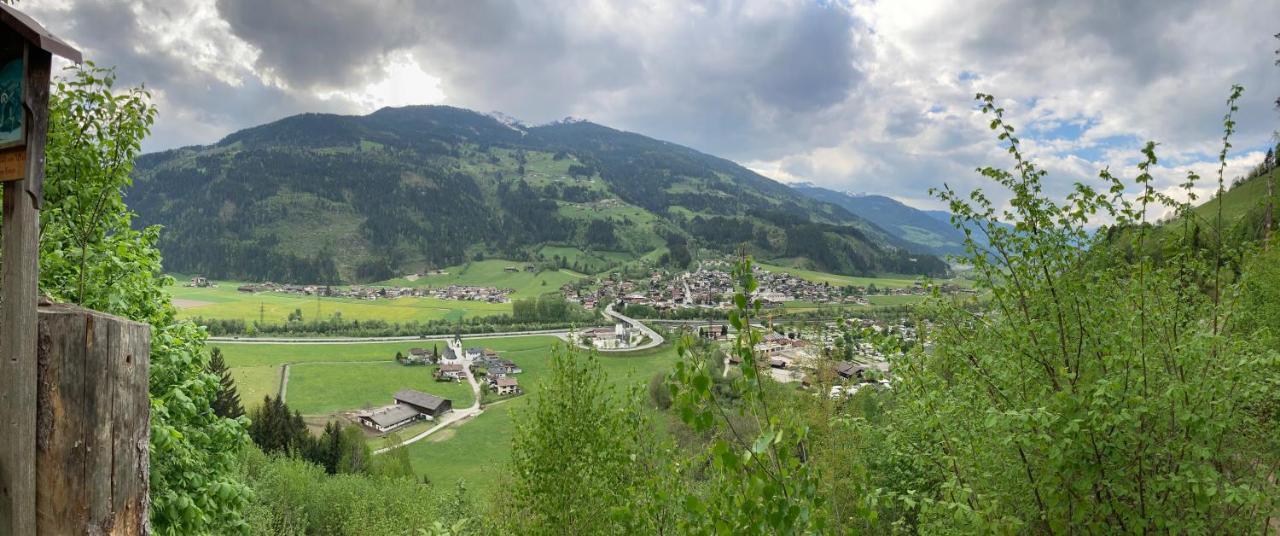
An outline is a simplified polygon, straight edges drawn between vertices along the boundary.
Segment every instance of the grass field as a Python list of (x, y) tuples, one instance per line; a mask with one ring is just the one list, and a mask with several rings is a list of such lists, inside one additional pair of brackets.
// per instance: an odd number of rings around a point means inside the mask
[(261, 365), (263, 366), (232, 367), (231, 372), (242, 403), (247, 410), (260, 405), (265, 396), (273, 396), (278, 393), (281, 371), (280, 366)]
[[(564, 284), (584, 276), (568, 270), (533, 272), (527, 272), (522, 269), (528, 263), (500, 260), (473, 261), (463, 265), (445, 268), (446, 275), (431, 275), (422, 277), (412, 281), (402, 278), (393, 279), (379, 283), (379, 285), (416, 287), (442, 287), (453, 285), (485, 286), (514, 289), (513, 298), (535, 297), (544, 293), (556, 291)], [(509, 272), (504, 269), (510, 265), (521, 269), (517, 272)], [(508, 313), (511, 305), (505, 304)]]
[(430, 376), (434, 366), (406, 366), (393, 362), (347, 362), (343, 363), (306, 363), (291, 366), (287, 397), (289, 406), (305, 415), (322, 415), (341, 411), (373, 408), (390, 404), (394, 393), (406, 387), (452, 400), (454, 407), (469, 407), (475, 401), (470, 386), (464, 382), (437, 382)]
[[(415, 472), (428, 477), (434, 482), (450, 485), (463, 478), (471, 488), (482, 493), (493, 491), (510, 457), (510, 445), (515, 426), (512, 414), (525, 410), (536, 395), (539, 382), (549, 374), (549, 349), (534, 348), (504, 352), (504, 356), (516, 361), (526, 371), (518, 378), (528, 394), (489, 407), (484, 413), (467, 423), (453, 426), (426, 439), (406, 447)], [(643, 384), (656, 372), (669, 370), (677, 359), (673, 348), (668, 345), (651, 351), (633, 354), (603, 355), (597, 359), (617, 394), (634, 385)]]
[(914, 286), (917, 280), (915, 276), (886, 274), (882, 277), (870, 277), (848, 276), (787, 267), (765, 263), (754, 263), (763, 269), (773, 272), (786, 272), (803, 279), (819, 283), (828, 283), (839, 286), (851, 285), (858, 286), (867, 286), (873, 284), (878, 287), (895, 288), (904, 288)]
[(199, 288), (176, 286), (169, 289), (181, 318), (238, 319), (250, 322), (263, 319), (268, 323), (285, 323), (290, 312), (302, 310), (304, 320), (329, 318), (337, 311), (347, 320), (383, 320), (389, 322), (425, 321), (443, 319), (455, 320), (463, 316), (486, 316), (511, 313), (511, 304), (410, 297), (393, 299), (363, 300), (340, 298), (320, 298), (273, 292), (247, 293), (237, 291), (238, 282), (218, 282), (217, 288)]
[[(772, 272), (786, 272), (806, 280), (819, 283), (827, 283), (838, 286), (852, 285), (857, 286), (865, 286), (874, 285), (881, 288), (906, 288), (914, 286), (917, 281), (923, 281), (923, 277), (903, 274), (885, 274), (875, 277), (849, 276), (787, 267), (775, 264), (756, 262), (755, 265)], [(972, 287), (972, 281), (958, 277), (950, 279), (934, 279), (934, 283), (948, 283), (963, 287)]]
[[(412, 347), (430, 347), (430, 341), (408, 341), (364, 344), (224, 344), (220, 346), (247, 408), (259, 404), (264, 395), (276, 393), (281, 365), (291, 363), (287, 401), (290, 407), (303, 413), (315, 427), (336, 412), (386, 404), (396, 390), (408, 387), (452, 399), (457, 407), (469, 406), (473, 400), (468, 383), (436, 383), (429, 375), (431, 367), (407, 367), (389, 361), (397, 351), (405, 352)], [(497, 403), (473, 420), (449, 428), (407, 447), (414, 471), (440, 484), (465, 479), (469, 486), (481, 493), (492, 490), (508, 460), (514, 425), (510, 412), (524, 409), (536, 395), (540, 382), (548, 377), (553, 347), (565, 344), (553, 336), (532, 336), (464, 340), (464, 347), (480, 346), (493, 349), (520, 365), (524, 371), (518, 378), (527, 395)], [(670, 370), (677, 357), (673, 348), (669, 345), (652, 350), (625, 354), (606, 354), (597, 358), (610, 383), (620, 390), (645, 383), (655, 372)], [(398, 432), (406, 439), (430, 427), (424, 422)], [(383, 447), (381, 438), (371, 438), (371, 447)]]

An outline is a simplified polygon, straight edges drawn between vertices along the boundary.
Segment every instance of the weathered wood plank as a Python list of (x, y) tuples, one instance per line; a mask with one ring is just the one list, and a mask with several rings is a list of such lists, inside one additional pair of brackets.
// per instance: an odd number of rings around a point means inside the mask
[(26, 46), (26, 73), (23, 84), (27, 113), (26, 130), (28, 155), (24, 181), (4, 182), (2, 260), (0, 264), (0, 406), (4, 412), (0, 425), (0, 535), (30, 535), (36, 532), (36, 502), (35, 445), (37, 365), (36, 361), (39, 210), (41, 185), (44, 177), (44, 148), (46, 136), (51, 55), (35, 46)]
[(117, 324), (121, 329), (117, 352), (111, 357), (115, 362), (116, 377), (114, 398), (115, 406), (112, 417), (114, 421), (113, 450), (111, 473), (112, 490), (113, 534), (145, 534), (148, 528), (149, 504), (149, 418), (150, 402), (148, 393), (150, 334), (149, 326), (137, 323)]
[(38, 485), (36, 508), (39, 534), (146, 534), (148, 469), (146, 450), (149, 437), (149, 402), (147, 384), (150, 327), (142, 324), (69, 305), (40, 307), (40, 352), (39, 413), (36, 469)]
[(4, 292), (0, 299), (0, 392), (1, 424), (0, 429), (0, 535), (29, 535), (35, 533), (35, 474), (36, 370), (38, 235), (38, 212), (31, 197), (24, 190), (23, 181), (4, 183), (3, 220), (3, 261), (0, 265), (0, 280)]

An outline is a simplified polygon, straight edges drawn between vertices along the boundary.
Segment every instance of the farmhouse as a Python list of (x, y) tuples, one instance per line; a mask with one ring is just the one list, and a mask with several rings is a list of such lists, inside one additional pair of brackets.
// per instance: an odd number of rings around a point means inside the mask
[(451, 400), (442, 398), (410, 389), (403, 389), (394, 394), (393, 398), (397, 404), (403, 404), (412, 407), (431, 418), (437, 418), (447, 412), (452, 410), (452, 404)]
[(381, 432), (387, 432), (423, 418), (423, 413), (411, 406), (404, 404), (398, 404), (382, 409), (367, 415), (362, 415), (357, 419), (365, 426)]
[(727, 326), (723, 324), (711, 324), (713, 325), (700, 326), (698, 329), (699, 335), (704, 338), (715, 340), (719, 340), (727, 338), (728, 332)]
[(460, 364), (456, 364), (446, 363), (439, 366), (435, 372), (435, 379), (438, 381), (459, 381), (466, 377), (466, 371), (464, 366)]
[(497, 395), (506, 395), (519, 394), (521, 391), (517, 379), (509, 377), (501, 377), (491, 384), (491, 388)]
[(851, 362), (840, 362), (836, 364), (835, 371), (842, 379), (862, 378), (865, 367), (863, 367)]
[(408, 355), (406, 358), (406, 363), (426, 363), (431, 361), (431, 351), (423, 348), (412, 348), (408, 350)]

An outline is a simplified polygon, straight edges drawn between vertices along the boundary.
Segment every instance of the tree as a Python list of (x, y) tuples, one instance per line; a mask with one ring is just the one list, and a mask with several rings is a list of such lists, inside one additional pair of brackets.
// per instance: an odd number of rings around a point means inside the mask
[[(976, 317), (969, 304), (939, 299), (927, 310), (933, 351), (911, 350), (895, 362), (893, 429), (886, 437), (891, 458), (900, 460), (911, 484), (887, 482), (875, 501), (897, 505), (899, 522), (917, 532), (1136, 533), (1249, 533), (1267, 525), (1280, 495), (1272, 468), (1280, 463), (1279, 424), (1265, 408), (1273, 407), (1277, 356), (1251, 336), (1230, 336), (1235, 317), (1226, 267), (1229, 254), (1218, 223), (1204, 248), (1190, 248), (1189, 233), (1179, 234), (1177, 248), (1158, 259), (1142, 246), (1150, 240), (1149, 207), (1173, 208), (1187, 227), (1196, 216), (1189, 202), (1176, 203), (1154, 187), (1155, 143), (1146, 143), (1135, 179), (1126, 182), (1103, 170), (1104, 190), (1078, 183), (1063, 203), (1042, 195), (1045, 172), (1024, 156), (1022, 145), (993, 97), (979, 94), (979, 105), (1013, 161), (1013, 171), (987, 167), (981, 173), (1012, 196), (999, 219), (1017, 226), (1011, 229), (995, 225), (995, 203), (982, 193), (960, 194), (947, 187), (936, 192), (959, 221), (988, 236), (987, 247), (965, 240), (978, 287), (988, 293), (989, 313)], [(1237, 86), (1229, 97), (1217, 183), (1220, 194), (1239, 93)], [(1114, 223), (1114, 229), (1096, 234), (1088, 225), (1095, 215)], [(1195, 176), (1182, 185), (1191, 192)]]
[(363, 432), (359, 428), (352, 426), (340, 427), (340, 455), (337, 465), (337, 473), (363, 473), (369, 471), (372, 454), (364, 438)]
[(568, 534), (655, 533), (670, 531), (671, 491), (664, 481), (675, 472), (668, 464), (669, 455), (660, 450), (635, 392), (622, 400), (609, 393), (602, 369), (593, 355), (580, 356), (576, 351), (558, 348), (552, 353), (550, 375), (518, 422), (512, 445), (511, 521), (519, 520), (519, 532)]
[(135, 229), (123, 193), (131, 183), (130, 172), (156, 114), (148, 93), (140, 88), (115, 89), (115, 72), (87, 63), (69, 68), (67, 78), (59, 79), (51, 93), (40, 245), (40, 286), (50, 297), (152, 325), (149, 392), (151, 401), (150, 468), (151, 524), (157, 534), (240, 532), (246, 527), (241, 514), (250, 493), (235, 471), (238, 453), (247, 441), (243, 422), (222, 417), (209, 410), (219, 393), (219, 376), (208, 372), (204, 333), (190, 321), (178, 321), (165, 286), (173, 285), (173, 279), (164, 275), (158, 245), (160, 228)]
[(315, 452), (314, 446), (310, 443), (312, 439), (300, 414), (295, 411), (291, 414), (290, 409), (281, 397), (265, 396), (262, 405), (252, 411), (250, 415), (251, 422), (248, 432), (253, 441), (266, 453), (279, 453), (304, 457), (310, 452)]
[(220, 417), (233, 419), (243, 416), (245, 412), (236, 388), (233, 377), (222, 356), (220, 348), (214, 347), (211, 351), (208, 368), (208, 372), (218, 376), (220, 386), (217, 398), (213, 401), (212, 406), (214, 413)]
[(698, 433), (717, 432), (703, 454), (709, 466), (707, 491), (700, 493), (696, 488), (686, 493), (682, 528), (685, 532), (709, 534), (773, 534), (822, 533), (827, 523), (827, 505), (818, 492), (818, 476), (814, 468), (805, 462), (809, 428), (793, 411), (770, 395), (772, 380), (763, 372), (754, 348), (763, 340), (760, 331), (752, 327), (752, 320), (760, 314), (762, 302), (750, 298), (759, 287), (745, 254), (732, 272), (736, 290), (730, 322), (739, 332), (731, 350), (742, 362), (732, 379), (719, 372), (722, 361), (687, 338), (676, 347), (680, 357), (669, 385), (680, 419)]

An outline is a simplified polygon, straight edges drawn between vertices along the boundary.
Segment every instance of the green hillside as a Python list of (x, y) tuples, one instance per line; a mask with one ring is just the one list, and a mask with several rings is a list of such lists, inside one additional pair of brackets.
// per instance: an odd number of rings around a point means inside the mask
[[(1216, 197), (1193, 209), (1198, 216), (1208, 221), (1215, 221), (1220, 202), (1224, 224), (1234, 224), (1239, 223), (1253, 212), (1255, 217), (1261, 215), (1261, 209), (1265, 207), (1267, 196), (1267, 181), (1280, 179), (1280, 168), (1269, 173), (1256, 176), (1240, 183), (1231, 188), (1220, 198)], [(1274, 194), (1280, 194), (1279, 190)]]
[(816, 200), (833, 203), (881, 227), (894, 238), (906, 244), (909, 249), (943, 255), (958, 255), (964, 253), (964, 234), (947, 221), (938, 219), (923, 211), (906, 205), (889, 197), (877, 195), (855, 195), (804, 184), (792, 186), (795, 190)]
[(129, 199), (142, 224), (164, 224), (162, 244), (168, 270), (226, 279), (327, 283), (380, 281), (432, 269), (497, 258), (538, 264), (540, 268), (590, 274), (640, 260), (676, 266), (687, 264), (696, 252), (731, 253), (743, 245), (759, 259), (802, 259), (819, 270), (851, 275), (880, 273), (942, 274), (946, 265), (844, 208), (810, 198), (726, 160), (673, 144), (587, 122), (565, 122), (533, 127), (511, 126), (472, 111), (440, 106), (386, 108), (365, 116), (304, 114), (234, 133), (213, 145), (179, 149), (139, 157)]

